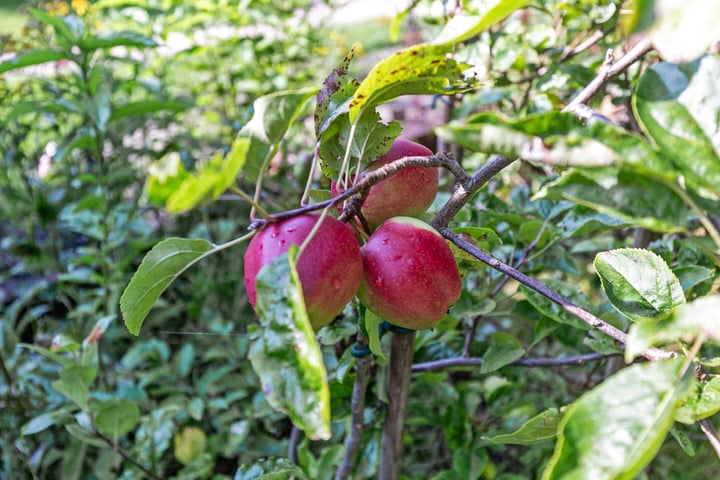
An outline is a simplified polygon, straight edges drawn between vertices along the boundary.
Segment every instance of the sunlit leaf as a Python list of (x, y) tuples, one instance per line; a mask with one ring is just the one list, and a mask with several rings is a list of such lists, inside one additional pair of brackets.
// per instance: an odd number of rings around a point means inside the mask
[(633, 321), (656, 317), (670, 312), (675, 308), (685, 303), (685, 297), (680, 282), (662, 258), (649, 250), (627, 248), (597, 253), (593, 265), (602, 283), (602, 287), (613, 306), (621, 313)]
[(642, 127), (666, 157), (672, 161), (688, 183), (708, 189), (716, 194), (720, 194), (720, 102), (717, 98), (720, 94), (720, 88), (717, 84), (717, 76), (720, 72), (720, 57), (708, 56), (699, 62), (685, 65), (658, 63), (648, 68), (638, 84), (633, 100), (634, 109)]
[(381, 340), (379, 328), (382, 321), (378, 316), (368, 309), (366, 309), (364, 319), (365, 327), (368, 337), (369, 348), (373, 355), (383, 358), (386, 356), (383, 353), (380, 341)]
[(634, 478), (656, 454), (673, 422), (674, 413), (679, 402), (684, 398), (692, 384), (692, 375), (686, 375), (681, 371), (685, 358), (633, 365), (620, 371), (598, 386), (583, 395), (567, 408), (559, 427), (555, 451), (542, 476), (543, 480), (578, 478), (629, 480)]
[(156, 244), (150, 252), (146, 255), (124, 291), (120, 299), (120, 308), (127, 328), (133, 335), (138, 335), (143, 322), (157, 299), (171, 282), (196, 262), (213, 252), (214, 246), (208, 241), (201, 239), (168, 238)]
[(697, 384), (694, 391), (690, 394), (687, 397), (676, 413), (676, 420), (684, 423), (691, 424), (714, 415), (720, 411), (720, 377), (712, 376), (706, 381)]
[(328, 439), (330, 435), (330, 397), (327, 376), (321, 352), (307, 314), (299, 278), (295, 267), (296, 247), (292, 246), (287, 254), (283, 254), (262, 268), (257, 278), (257, 301), (256, 308), (260, 318), (260, 328), (254, 332), (249, 355), (253, 368), (260, 378), (264, 394), (269, 404), (275, 409), (288, 415), (295, 425), (304, 431), (312, 439)]
[(143, 101), (128, 103), (122, 105), (114, 109), (110, 115), (109, 122), (113, 122), (129, 116), (142, 115), (163, 111), (180, 112), (188, 108), (188, 105), (178, 102), (171, 101), (149, 100), (145, 100)]
[(648, 31), (649, 36), (654, 46), (665, 60), (676, 62), (680, 62), (693, 60), (704, 53), (718, 38), (717, 27), (717, 20), (720, 16), (720, 3), (714, 0), (687, 0), (680, 2), (673, 0), (653, 0), (655, 21)]
[(118, 46), (143, 48), (148, 47), (156, 47), (157, 43), (151, 38), (137, 32), (129, 31), (120, 31), (104, 37), (86, 37), (79, 40), (78, 45), (83, 51), (90, 51), (98, 49), (107, 49)]
[(632, 325), (629, 330), (625, 351), (625, 355), (628, 360), (633, 358), (640, 354), (650, 347), (674, 343), (680, 341), (690, 343), (698, 339), (712, 341), (716, 343), (720, 342), (720, 318), (716, 315), (720, 308), (720, 296), (715, 295), (698, 298), (679, 309), (671, 316), (657, 321), (647, 320)]
[(349, 106), (349, 119), (352, 124), (361, 113), (403, 95), (420, 94), (448, 94), (468, 88), (462, 76), (463, 65), (459, 64), (447, 55), (451, 50), (451, 45), (438, 45), (422, 44), (407, 48), (383, 60), (374, 66), (356, 90)]
[(173, 441), (175, 458), (181, 463), (185, 465), (189, 464), (201, 455), (205, 451), (207, 444), (207, 437), (205, 433), (201, 428), (193, 426), (187, 426), (174, 436)]
[(492, 0), (480, 4), (483, 11), (479, 14), (475, 15), (457, 15), (451, 18), (438, 37), (431, 43), (438, 44), (454, 44), (464, 41), (473, 37), (503, 20), (509, 15), (516, 10), (525, 7), (532, 0)]

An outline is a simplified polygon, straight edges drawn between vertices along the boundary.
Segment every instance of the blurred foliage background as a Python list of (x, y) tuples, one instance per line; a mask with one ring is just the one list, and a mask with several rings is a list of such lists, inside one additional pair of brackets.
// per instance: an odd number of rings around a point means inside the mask
[[(396, 17), (373, 15), (359, 23), (327, 20), (338, 4), (297, 0), (124, 0), (25, 2), (17, 0), (0, 5), (3, 56), (34, 52), (49, 62), (0, 75), (0, 400), (0, 478), (126, 479), (147, 477), (184, 479), (203, 478), (252, 478), (252, 468), (273, 470), (288, 456), (291, 422), (268, 406), (247, 359), (247, 326), (256, 322), (242, 286), (242, 246), (213, 255), (175, 281), (151, 313), (139, 338), (130, 336), (119, 317), (118, 299), (143, 255), (162, 237), (204, 238), (218, 244), (243, 234), (249, 223), (247, 205), (232, 196), (183, 214), (170, 216), (146, 194), (146, 179), (171, 175), (180, 165), (190, 172), (230, 146), (238, 130), (250, 119), (255, 97), (288, 88), (316, 87), (353, 43), (357, 43), (357, 76), (392, 51), (434, 36), (445, 20), (447, 3), (416, 0)], [(540, 411), (568, 403), (613, 370), (610, 362), (560, 369), (530, 369), (508, 366), (493, 372), (418, 373), (413, 377), (403, 469), (407, 478), (460, 478), (533, 479), (553, 450), (552, 441), (523, 445), (492, 445), (486, 438), (514, 430)], [(456, 52), (475, 66), (483, 87), (450, 105), (429, 97), (390, 106), (386, 114), (418, 126), (415, 136), (433, 144), (432, 126), (482, 111), (502, 112), (513, 118), (559, 109), (594, 76), (609, 46), (617, 45), (619, 0), (540, 0)], [(490, 246), (499, 257), (521, 260), (527, 273), (548, 273), (568, 280), (557, 287), (575, 301), (600, 304), (596, 311), (621, 327), (623, 322), (601, 298), (585, 299), (578, 285), (598, 292), (598, 281), (585, 270), (596, 250), (632, 245), (632, 231), (578, 206), (565, 208), (561, 222), (550, 221), (551, 202), (529, 200), (546, 177), (526, 165), (499, 176), (460, 215), (457, 221), (492, 228), (501, 240)], [(454, 357), (464, 351), (464, 327), (484, 316), (468, 354), (481, 357), (492, 344), (533, 348), (536, 356), (585, 353), (585, 332), (544, 318), (538, 323), (532, 298), (515, 299), (516, 291), (497, 290), (499, 275), (472, 265), (465, 291), (449, 323), (418, 335), (416, 361)], [(342, 457), (354, 363), (348, 347), (356, 332), (354, 312), (349, 307), (345, 317), (320, 332), (332, 391), (333, 439), (327, 442), (298, 441), (297, 462), (308, 479), (331, 478)], [(314, 149), (310, 107), (281, 144), (262, 198), (270, 211), (297, 207)], [(385, 361), (380, 359), (376, 368), (366, 409), (367, 427), (356, 478), (372, 478), (377, 471), (383, 415)], [(647, 478), (711, 478), (713, 463), (700, 461), (710, 450), (699, 442), (690, 468), (673, 460), (686, 454), (670, 441), (648, 471)], [(630, 92), (639, 71), (631, 69), (612, 84), (598, 110), (618, 123), (636, 129), (629, 111)], [(688, 246), (683, 263), (703, 266), (711, 273), (694, 287), (700, 295), (711, 287), (716, 266), (701, 247)], [(89, 401), (105, 428), (89, 433), (89, 419), (76, 406)], [(586, 49), (569, 56), (565, 47), (580, 45), (597, 31), (603, 34)], [(469, 170), (485, 161), (485, 155), (466, 153), (463, 163)], [(73, 362), (93, 368), (75, 370), (71, 378), (58, 373)], [(75, 400), (64, 394), (71, 385), (84, 394)]]

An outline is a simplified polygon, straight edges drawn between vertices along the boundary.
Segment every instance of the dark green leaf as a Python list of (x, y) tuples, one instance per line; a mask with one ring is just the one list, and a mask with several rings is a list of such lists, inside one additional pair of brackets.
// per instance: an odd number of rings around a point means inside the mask
[(329, 439), (330, 403), (327, 375), (322, 355), (306, 311), (301, 286), (295, 266), (297, 248), (293, 246), (287, 254), (283, 254), (261, 269), (257, 279), (257, 301), (256, 308), (260, 317), (261, 330), (255, 332), (249, 355), (253, 368), (260, 378), (266, 399), (273, 408), (288, 415), (292, 421), (312, 439)]
[(380, 318), (368, 309), (366, 309), (364, 318), (366, 331), (368, 336), (369, 347), (372, 353), (377, 356), (383, 358), (385, 357), (381, 347), (380, 338), (379, 326), (382, 321)]
[(146, 255), (120, 298), (120, 306), (124, 321), (129, 331), (135, 335), (139, 334), (140, 328), (145, 318), (157, 299), (172, 281), (192, 265), (214, 251), (214, 247), (210, 242), (200, 239), (195, 240), (178, 238), (169, 238), (160, 242)]
[(33, 418), (21, 427), (20, 435), (30, 435), (41, 432), (45, 430), (56, 423), (56, 417), (51, 413), (45, 413), (40, 415)]
[(568, 407), (559, 426), (559, 435), (554, 454), (543, 473), (543, 480), (567, 478), (610, 478), (620, 480), (631, 480), (655, 456), (672, 424), (675, 409), (692, 385), (692, 377), (681, 370), (685, 361), (684, 357), (670, 360), (633, 365), (624, 369), (581, 397)]
[(520, 358), (525, 354), (525, 350), (519, 340), (513, 336), (502, 332), (498, 332), (492, 335), (491, 343), (483, 356), (483, 361), (481, 367), (480, 373), (487, 373), (492, 372), (507, 365)]
[(493, 443), (498, 444), (530, 445), (542, 442), (555, 438), (557, 435), (558, 426), (562, 417), (562, 413), (556, 408), (551, 408), (533, 417), (523, 424), (519, 429), (512, 433), (499, 435), (487, 438), (487, 440)]
[(694, 392), (687, 396), (684, 402), (678, 410), (675, 419), (684, 423), (691, 424), (714, 415), (720, 411), (720, 377), (712, 376), (707, 381), (699, 383), (696, 387)]
[(250, 466), (241, 466), (234, 475), (233, 480), (285, 480), (291, 478), (298, 480), (307, 480), (307, 478), (302, 470), (295, 464), (284, 458), (273, 458), (259, 461)]
[[(664, 184), (649, 179), (629, 170), (623, 170), (619, 172), (600, 170), (594, 171), (573, 169), (561, 175), (557, 180), (542, 187), (534, 199), (566, 200), (582, 206), (649, 230), (660, 232), (679, 232), (685, 229), (688, 212), (683, 200)], [(643, 195), (638, 195), (637, 191), (642, 191)]]

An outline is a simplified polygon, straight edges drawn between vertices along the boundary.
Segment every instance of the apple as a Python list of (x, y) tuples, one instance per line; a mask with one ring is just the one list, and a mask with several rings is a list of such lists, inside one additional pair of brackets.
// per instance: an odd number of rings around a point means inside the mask
[[(297, 269), (310, 322), (316, 331), (333, 319), (354, 296), (362, 279), (362, 258), (354, 229), (350, 226), (330, 216), (326, 216), (318, 229), (297, 261)], [(254, 309), (256, 302), (256, 278), (261, 268), (289, 249), (290, 245), (301, 245), (321, 217), (316, 214), (302, 214), (268, 225), (252, 239), (244, 256), (244, 279), (249, 301)]]
[(375, 314), (392, 324), (415, 330), (432, 328), (442, 319), (450, 305), (457, 301), (461, 293), (461, 280), (457, 265), (451, 250), (442, 236), (428, 224), (412, 217), (396, 217), (386, 221), (372, 234), (361, 249), (364, 268), (363, 280), (357, 294), (361, 302)]
[[(408, 167), (380, 182), (372, 187), (361, 209), (362, 214), (372, 231), (387, 219), (398, 216), (418, 216), (425, 212), (433, 202), (437, 194), (439, 177), (438, 168), (430, 167)], [(430, 156), (434, 153), (423, 145), (407, 140), (398, 138), (384, 155), (371, 163), (361, 176), (365, 173), (373, 171), (386, 164), (407, 156)], [(332, 182), (331, 190), (334, 197), (338, 192), (336, 183)]]

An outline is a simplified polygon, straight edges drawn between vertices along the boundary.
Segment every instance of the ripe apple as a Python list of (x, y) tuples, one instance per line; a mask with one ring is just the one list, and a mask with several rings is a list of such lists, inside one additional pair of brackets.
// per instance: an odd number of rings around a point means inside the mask
[[(408, 167), (380, 182), (372, 187), (361, 209), (361, 213), (367, 221), (371, 231), (378, 227), (381, 223), (390, 218), (398, 216), (417, 216), (425, 212), (433, 202), (437, 194), (438, 186), (438, 169), (426, 167)], [(365, 173), (373, 171), (386, 164), (407, 156), (429, 156), (433, 155), (432, 151), (420, 144), (405, 139), (397, 138), (387, 153), (371, 163), (361, 176)], [(333, 181), (331, 188), (333, 195), (337, 195), (337, 187)]]
[(443, 237), (429, 225), (417, 219), (408, 217), (397, 217), (386, 221), (371, 235), (361, 250), (364, 267), (363, 281), (357, 294), (362, 303), (375, 314), (392, 324), (411, 329), (432, 329), (443, 317), (447, 310), (461, 295), (461, 279), (453, 254)]
[[(362, 279), (362, 259), (358, 242), (352, 227), (339, 221), (335, 217), (326, 216), (321, 225), (297, 261), (297, 269), (310, 322), (316, 331), (333, 319), (354, 296)], [(255, 308), (256, 300), (256, 278), (261, 268), (278, 256), (286, 252), (292, 244), (300, 246), (307, 237), (319, 219), (319, 214), (302, 214), (268, 225), (252, 239), (245, 254), (244, 280), (250, 304)]]

